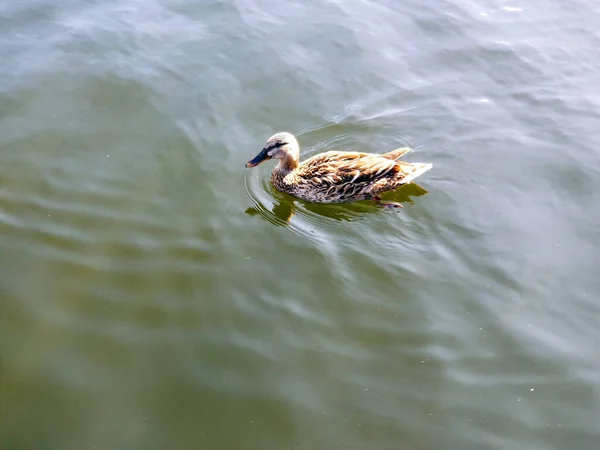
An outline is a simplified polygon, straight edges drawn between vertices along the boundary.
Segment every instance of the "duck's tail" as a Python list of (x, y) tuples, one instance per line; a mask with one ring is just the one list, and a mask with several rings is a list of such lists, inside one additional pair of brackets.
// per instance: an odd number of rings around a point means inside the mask
[(388, 159), (395, 160), (408, 153), (412, 151), (412, 149), (408, 147), (403, 147), (391, 151), (384, 154), (382, 154), (382, 156)]
[(403, 162), (401, 165), (401, 171), (404, 175), (401, 182), (403, 184), (408, 184), (421, 175), (431, 169), (433, 165), (430, 163), (409, 163)]

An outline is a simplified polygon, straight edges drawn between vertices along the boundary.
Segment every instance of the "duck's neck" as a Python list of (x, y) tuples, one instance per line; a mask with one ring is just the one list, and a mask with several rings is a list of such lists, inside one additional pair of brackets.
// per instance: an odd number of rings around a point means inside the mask
[(289, 155), (284, 158), (279, 160), (279, 164), (275, 167), (274, 171), (278, 172), (282, 174), (286, 174), (292, 171), (297, 168), (298, 164), (298, 160)]

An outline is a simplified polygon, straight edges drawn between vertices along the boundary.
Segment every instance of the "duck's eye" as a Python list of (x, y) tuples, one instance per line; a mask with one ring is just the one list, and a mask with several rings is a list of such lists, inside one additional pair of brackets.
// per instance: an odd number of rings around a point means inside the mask
[(272, 150), (276, 149), (286, 144), (283, 142), (278, 142), (276, 143), (271, 145), (270, 148)]

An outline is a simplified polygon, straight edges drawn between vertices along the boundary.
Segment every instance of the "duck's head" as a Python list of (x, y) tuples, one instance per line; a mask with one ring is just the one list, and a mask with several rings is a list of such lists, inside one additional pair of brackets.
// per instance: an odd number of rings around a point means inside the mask
[(260, 153), (251, 160), (246, 163), (245, 167), (248, 168), (254, 167), (265, 161), (272, 159), (279, 159), (281, 164), (288, 166), (293, 166), (297, 165), (299, 158), (299, 145), (295, 137), (290, 133), (286, 132), (282, 132), (274, 135), (269, 138)]

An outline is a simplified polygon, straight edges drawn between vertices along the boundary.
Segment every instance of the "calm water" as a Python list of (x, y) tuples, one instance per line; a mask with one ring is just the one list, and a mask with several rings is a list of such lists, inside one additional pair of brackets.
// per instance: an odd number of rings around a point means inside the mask
[[(0, 449), (142, 449), (382, 449), (597, 449), (600, 442), (600, 226), (600, 7), (592, 0), (536, 0), (507, 3), (491, 0), (272, 2), (253, 0), (191, 2), (180, 0), (70, 1), (4, 1), (0, 6)], [(285, 130), (297, 133), (305, 156), (332, 148), (381, 152), (408, 144), (416, 148), (407, 160), (434, 163), (434, 170), (390, 196), (406, 204), (403, 210), (382, 211), (365, 202), (327, 207), (303, 203), (274, 192), (267, 182), (273, 163), (249, 171), (243, 167), (272, 133)]]

